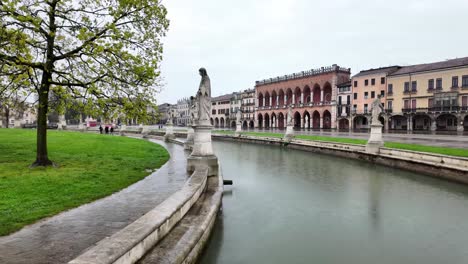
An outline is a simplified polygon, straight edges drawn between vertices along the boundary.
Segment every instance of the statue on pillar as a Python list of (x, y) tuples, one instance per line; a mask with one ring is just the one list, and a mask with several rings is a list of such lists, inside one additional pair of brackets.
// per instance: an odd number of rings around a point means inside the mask
[(380, 100), (380, 96), (376, 96), (378, 97), (372, 102), (371, 109), (372, 116), (371, 121), (371, 125), (381, 124), (380, 123), (379, 118), (380, 114), (384, 111), (384, 108)]
[(287, 116), (287, 126), (291, 126), (295, 125), (293, 123), (293, 118), (292, 107), (293, 106), (289, 105)]
[(236, 124), (241, 124), (241, 115), (242, 113), (240, 109), (238, 111), (237, 109), (236, 118)]
[(201, 76), (201, 80), (198, 92), (196, 97), (198, 105), (198, 116), (196, 120), (198, 124), (203, 125), (210, 125), (211, 107), (211, 88), (210, 79), (205, 68), (199, 68), (199, 72)]

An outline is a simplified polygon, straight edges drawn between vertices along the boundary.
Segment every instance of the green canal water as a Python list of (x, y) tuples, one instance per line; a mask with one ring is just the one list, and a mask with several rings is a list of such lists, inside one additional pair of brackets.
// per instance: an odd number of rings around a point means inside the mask
[(212, 236), (199, 263), (320, 263), (393, 264), (398, 263), (419, 264), (468, 264), (468, 187), (400, 170), (354, 160), (270, 146), (223, 142), (214, 142), (214, 147), (222, 168), (224, 178), (234, 180), (234, 185), (225, 187), (222, 211), (218, 217)]

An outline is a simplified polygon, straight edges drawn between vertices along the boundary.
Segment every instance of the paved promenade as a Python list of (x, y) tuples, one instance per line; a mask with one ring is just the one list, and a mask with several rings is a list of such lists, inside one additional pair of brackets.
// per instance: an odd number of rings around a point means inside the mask
[(28, 264), (57, 263), (66, 263), (79, 255), (85, 250), (106, 237), (110, 236), (135, 220), (163, 201), (173, 193), (183, 186), (188, 177), (186, 173), (186, 154), (181, 146), (173, 144), (166, 144), (162, 141), (150, 140), (163, 146), (169, 151), (171, 158), (163, 167), (144, 179), (115, 194), (92, 203), (84, 205), (26, 227), (16, 233), (0, 238), (0, 263)]

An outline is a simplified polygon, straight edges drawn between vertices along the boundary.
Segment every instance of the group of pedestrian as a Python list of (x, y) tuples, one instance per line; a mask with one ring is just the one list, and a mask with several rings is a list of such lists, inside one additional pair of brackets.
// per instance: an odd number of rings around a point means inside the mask
[(101, 127), (103, 126), (101, 124), (99, 127), (100, 134), (103, 134), (103, 129), (105, 133), (105, 134), (109, 134), (109, 132), (112, 136), (114, 132), (114, 130), (113, 126), (105, 126), (105, 128)]

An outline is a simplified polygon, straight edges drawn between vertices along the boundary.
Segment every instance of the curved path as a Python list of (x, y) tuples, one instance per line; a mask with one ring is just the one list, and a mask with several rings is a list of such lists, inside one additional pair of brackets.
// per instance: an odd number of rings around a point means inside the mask
[(186, 154), (181, 146), (174, 144), (169, 144), (156, 140), (149, 140), (165, 147), (171, 155), (169, 161), (158, 170), (142, 180), (112, 195), (89, 204), (84, 205), (38, 222), (8, 236), (0, 237), (0, 263), (30, 264), (53, 263), (66, 263), (79, 255), (85, 250), (106, 237), (110, 236), (135, 220), (156, 206), (182, 187), (188, 178), (186, 171)]

